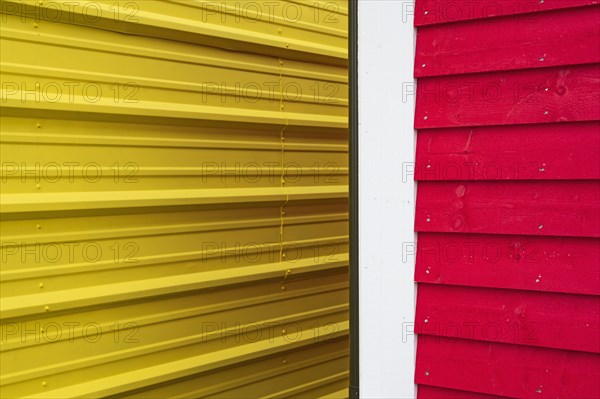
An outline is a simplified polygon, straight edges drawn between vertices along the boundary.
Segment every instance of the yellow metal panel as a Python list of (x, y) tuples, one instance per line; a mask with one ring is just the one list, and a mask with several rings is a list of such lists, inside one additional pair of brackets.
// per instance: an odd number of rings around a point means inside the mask
[(1, 215), (1, 397), (62, 398), (204, 398), (339, 398), (348, 396), (348, 322), (347, 5), (345, 1), (264, 1), (234, 0), (94, 1), (1, 1)]

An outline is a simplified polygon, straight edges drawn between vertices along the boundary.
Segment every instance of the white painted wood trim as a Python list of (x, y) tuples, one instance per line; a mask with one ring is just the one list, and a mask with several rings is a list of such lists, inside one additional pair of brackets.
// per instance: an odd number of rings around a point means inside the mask
[(416, 85), (413, 75), (415, 32), (413, 25), (414, 0), (358, 0), (358, 87), (359, 137), (358, 141), (359, 161), (359, 283), (360, 397), (367, 399), (395, 399), (416, 397), (414, 378), (416, 341), (413, 333), (416, 295), (416, 287), (414, 283), (415, 247), (414, 221), (416, 189), (412, 174), (415, 152), (414, 111), (415, 107)]

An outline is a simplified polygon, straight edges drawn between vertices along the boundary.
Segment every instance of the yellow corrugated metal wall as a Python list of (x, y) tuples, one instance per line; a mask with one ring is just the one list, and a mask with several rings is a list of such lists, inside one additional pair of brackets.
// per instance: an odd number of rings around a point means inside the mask
[(347, 5), (342, 1), (208, 1), (194, 0), (134, 1), (37, 1), (1, 1), (2, 158), (1, 397), (71, 398), (116, 397), (157, 398), (345, 397), (348, 371), (347, 60)]

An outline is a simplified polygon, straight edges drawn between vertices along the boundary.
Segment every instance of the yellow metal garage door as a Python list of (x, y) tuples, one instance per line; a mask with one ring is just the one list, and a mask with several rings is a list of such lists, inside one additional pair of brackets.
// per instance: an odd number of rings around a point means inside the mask
[(118, 397), (155, 398), (345, 397), (348, 370), (347, 83), (347, 7), (340, 1), (77, 1), (1, 1), (2, 159), (1, 380), (2, 398), (31, 397), (41, 398)]

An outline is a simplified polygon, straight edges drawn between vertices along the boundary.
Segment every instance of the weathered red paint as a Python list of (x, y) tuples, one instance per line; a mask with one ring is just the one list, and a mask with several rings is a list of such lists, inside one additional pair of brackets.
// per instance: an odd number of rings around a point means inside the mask
[(418, 78), (415, 123), (418, 130), (415, 178), (418, 182), (415, 228), (418, 234), (415, 280), (419, 282), (415, 331), (419, 334), (415, 382), (419, 385), (418, 395), (420, 399), (467, 398), (600, 398), (600, 10), (597, 0), (417, 0), (414, 23), (418, 28), (415, 74)]

